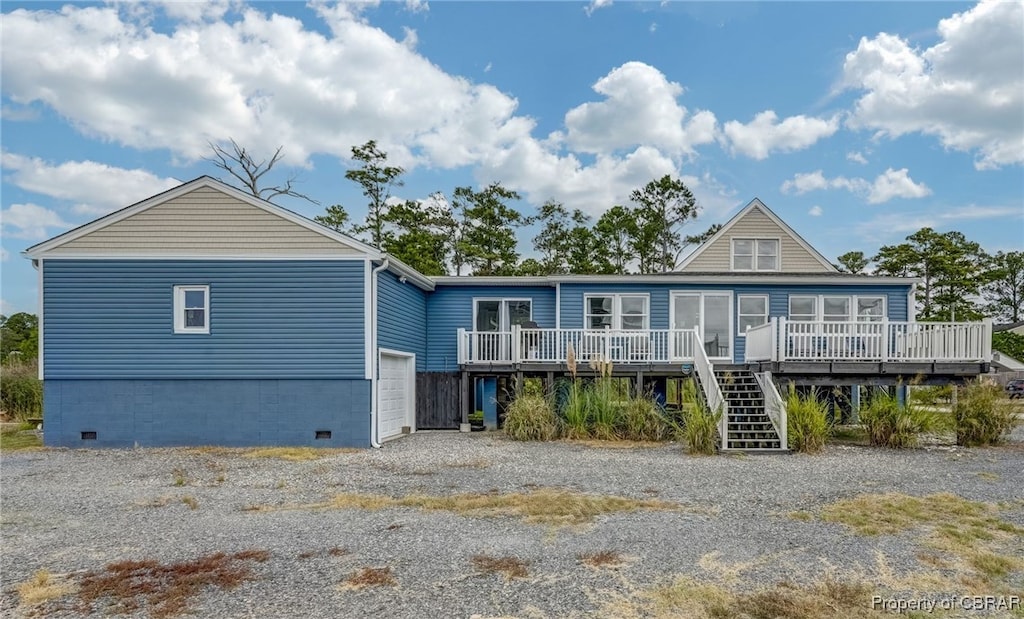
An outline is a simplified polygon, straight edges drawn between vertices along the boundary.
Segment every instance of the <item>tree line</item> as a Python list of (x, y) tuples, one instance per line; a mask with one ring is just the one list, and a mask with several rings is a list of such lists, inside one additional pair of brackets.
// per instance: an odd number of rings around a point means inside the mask
[[(449, 198), (440, 191), (422, 200), (398, 200), (392, 192), (403, 185), (404, 168), (388, 164), (388, 155), (372, 140), (352, 148), (352, 159), (358, 166), (345, 172), (345, 178), (359, 185), (367, 202), (367, 214), (361, 222), (353, 222), (345, 206), (334, 203), (314, 219), (321, 224), (356, 237), (406, 263), (426, 275), (520, 275), (661, 273), (675, 270), (686, 250), (711, 238), (721, 227), (718, 223), (697, 235), (684, 235), (681, 230), (698, 217), (700, 208), (691, 190), (679, 179), (668, 175), (653, 180), (630, 193), (630, 204), (612, 206), (595, 221), (579, 209), (570, 210), (557, 201), (544, 202), (533, 216), (526, 216), (513, 205), (520, 195), (496, 182), (480, 189), (467, 186), (455, 187)], [(919, 278), (917, 316), (923, 320), (976, 320), (986, 315), (1002, 321), (1018, 322), (1024, 318), (1024, 251), (989, 253), (957, 231), (942, 233), (926, 227), (906, 237), (903, 243), (883, 246), (870, 258), (860, 251), (850, 251), (838, 257), (835, 265), (841, 272)], [(231, 173), (249, 193), (265, 198), (287, 195), (317, 202), (293, 189), (294, 176), (283, 185), (270, 186), (260, 182), (282, 155), (279, 147), (271, 159), (259, 161), (232, 140), (230, 151), (212, 143), (214, 165)], [(534, 223), (541, 226), (531, 243), (536, 257), (522, 258), (517, 249), (517, 231)]]

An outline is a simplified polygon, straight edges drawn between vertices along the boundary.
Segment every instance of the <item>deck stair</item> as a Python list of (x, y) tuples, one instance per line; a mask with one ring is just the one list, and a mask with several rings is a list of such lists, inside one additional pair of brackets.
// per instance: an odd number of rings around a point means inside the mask
[(765, 409), (765, 398), (760, 386), (752, 373), (744, 368), (715, 366), (715, 376), (724, 397), (728, 405), (728, 418), (726, 422), (726, 435), (722, 446), (724, 450), (756, 451), (785, 451), (787, 446), (783, 445), (771, 419)]

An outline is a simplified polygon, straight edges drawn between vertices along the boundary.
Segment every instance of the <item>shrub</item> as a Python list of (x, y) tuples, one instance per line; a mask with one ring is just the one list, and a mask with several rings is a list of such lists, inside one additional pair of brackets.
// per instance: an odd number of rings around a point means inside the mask
[(586, 395), (587, 416), (592, 422), (591, 432), (594, 438), (605, 440), (613, 440), (617, 438), (617, 428), (619, 420), (619, 406), (611, 379), (607, 377), (601, 377), (587, 386)]
[(947, 385), (945, 386), (920, 386), (911, 388), (908, 396), (911, 402), (915, 404), (930, 406), (934, 406), (942, 402), (948, 403), (951, 399), (952, 393), (952, 386)]
[(875, 393), (866, 408), (861, 412), (860, 416), (872, 445), (899, 448), (913, 447), (917, 445), (921, 434), (936, 431), (942, 428), (942, 418), (933, 412), (918, 407), (910, 403), (901, 406), (896, 396), (888, 393), (880, 394)]
[(812, 389), (808, 392), (803, 394), (797, 391), (794, 385), (790, 384), (789, 392), (786, 399), (788, 447), (794, 451), (806, 453), (816, 453), (821, 451), (826, 441), (831, 434), (832, 427), (828, 420), (829, 408), (817, 389)]
[(584, 439), (590, 437), (590, 428), (588, 422), (588, 413), (587, 392), (581, 388), (578, 382), (574, 378), (569, 387), (565, 403), (562, 412), (565, 438), (574, 439)]
[(30, 417), (36, 417), (42, 415), (43, 397), (43, 385), (37, 376), (37, 366), (33, 363), (5, 365), (0, 373), (0, 408), (5, 413), (13, 416), (19, 420), (24, 420)]
[(1005, 397), (1001, 388), (997, 384), (985, 381), (977, 381), (969, 384), (960, 392), (957, 404), (953, 411), (956, 428), (957, 444), (964, 446), (975, 446), (994, 445), (1003, 441), (1019, 421), (1013, 403)]
[(665, 416), (649, 395), (644, 397), (631, 396), (620, 408), (620, 433), (621, 437), (628, 440), (645, 441), (664, 441), (670, 439), (675, 430), (674, 424)]
[(689, 453), (708, 455), (715, 453), (717, 438), (717, 428), (722, 414), (722, 410), (712, 411), (698, 393), (696, 385), (691, 378), (683, 383), (682, 395), (683, 401), (683, 422), (682, 435)]
[(504, 432), (511, 438), (515, 440), (536, 440), (545, 441), (557, 439), (560, 433), (559, 421), (555, 414), (549, 399), (541, 395), (531, 393), (521, 392), (514, 399), (508, 409), (504, 421)]

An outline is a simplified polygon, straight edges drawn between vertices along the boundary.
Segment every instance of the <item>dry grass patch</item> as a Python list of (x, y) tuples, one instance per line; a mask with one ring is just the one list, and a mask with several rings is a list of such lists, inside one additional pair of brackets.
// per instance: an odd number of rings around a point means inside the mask
[(633, 600), (638, 616), (651, 616), (656, 618), (685, 617), (695, 619), (745, 617), (755, 619), (771, 619), (782, 617), (789, 619), (821, 619), (839, 617), (849, 618), (874, 617), (881, 615), (870, 610), (872, 589), (866, 584), (827, 579), (808, 585), (799, 585), (783, 581), (771, 587), (751, 592), (737, 593), (716, 584), (702, 583), (687, 577), (681, 577), (668, 584), (655, 587)]
[(484, 469), (489, 468), (492, 464), (489, 460), (482, 458), (476, 458), (468, 460), (452, 462), (447, 464), (448, 467), (455, 468)]
[(265, 562), (270, 554), (263, 550), (250, 550), (232, 554), (217, 553), (178, 563), (161, 564), (154, 560), (126, 561), (110, 564), (100, 571), (89, 572), (82, 577), (79, 584), (77, 611), (91, 615), (98, 603), (103, 603), (105, 607), (97, 612), (130, 613), (145, 609), (153, 617), (159, 619), (189, 612), (191, 600), (208, 588), (231, 590), (254, 577), (250, 566), (251, 562)]
[(68, 582), (55, 579), (53, 575), (46, 570), (38, 570), (31, 579), (17, 585), (17, 589), (20, 602), (23, 606), (37, 606), (45, 602), (67, 596), (75, 590), (74, 585)]
[(529, 574), (528, 569), (528, 562), (522, 560), (512, 556), (498, 557), (493, 557), (486, 555), (475, 555), (471, 559), (474, 566), (480, 573), (491, 574), (499, 573), (504, 575), (507, 581), (516, 578), (527, 578)]
[(623, 557), (616, 551), (605, 550), (591, 553), (583, 554), (578, 557), (579, 561), (585, 565), (595, 568), (613, 568), (621, 565), (626, 562)]
[(198, 501), (194, 497), (190, 496), (186, 496), (181, 499), (182, 503), (186, 505), (192, 510), (198, 509), (199, 505)]
[(595, 439), (563, 439), (565, 442), (592, 448), (611, 449), (624, 449), (622, 450), (664, 447), (667, 443), (652, 441), (641, 441), (622, 439), (601, 440)]
[(19, 451), (31, 451), (40, 450), (43, 448), (41, 439), (37, 433), (18, 430), (13, 430), (0, 433), (0, 451), (6, 452)]
[(340, 586), (340, 588), (350, 590), (360, 590), (370, 587), (397, 586), (397, 581), (392, 572), (391, 567), (372, 568), (374, 567), (366, 567), (348, 576)]
[[(472, 517), (518, 517), (529, 523), (546, 524), (559, 526), (580, 525), (591, 522), (599, 515), (621, 512), (646, 511), (671, 511), (683, 509), (679, 504), (653, 499), (636, 499), (618, 496), (585, 494), (567, 490), (540, 489), (525, 493), (500, 494), (496, 492), (459, 494), (443, 496), (431, 495), (413, 495), (396, 498), (380, 495), (349, 493), (336, 495), (330, 502), (276, 507), (264, 506), (248, 506), (245, 511), (267, 511), (278, 509), (358, 509), (376, 510), (403, 507), (415, 508), (427, 511), (446, 511)], [(691, 509), (696, 513), (703, 510)]]
[(269, 458), (294, 462), (303, 461), (310, 461), (345, 453), (356, 453), (361, 451), (353, 448), (324, 448), (302, 447), (273, 447), (252, 449), (243, 451), (241, 455), (247, 458)]

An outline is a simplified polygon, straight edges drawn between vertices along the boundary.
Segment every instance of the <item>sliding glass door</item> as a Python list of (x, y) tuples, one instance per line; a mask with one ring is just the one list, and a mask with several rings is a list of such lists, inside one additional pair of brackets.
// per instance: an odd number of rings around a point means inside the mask
[(677, 292), (672, 294), (672, 302), (671, 329), (698, 330), (700, 342), (709, 358), (715, 360), (732, 359), (732, 292)]

